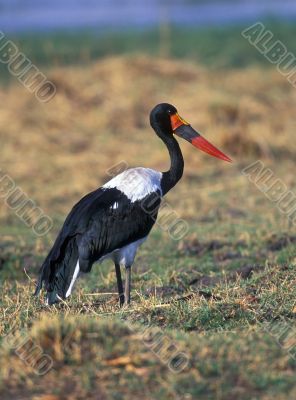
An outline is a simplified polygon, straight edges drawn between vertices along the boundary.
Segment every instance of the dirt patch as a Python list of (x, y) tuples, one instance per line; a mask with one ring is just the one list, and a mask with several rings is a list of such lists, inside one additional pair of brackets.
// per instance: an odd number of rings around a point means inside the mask
[(225, 251), (227, 252), (222, 252), (218, 254), (215, 255), (215, 261), (220, 262), (232, 260), (239, 259), (247, 258), (243, 256), (239, 253), (237, 252)]
[(277, 234), (273, 234), (270, 238), (267, 239), (266, 244), (266, 248), (271, 251), (279, 251), (288, 246), (291, 244), (292, 244), (296, 243), (296, 236), (291, 236), (287, 234), (286, 234), (279, 236)]
[[(183, 255), (192, 255), (201, 256), (208, 252), (219, 250), (227, 246), (236, 247), (247, 247), (247, 243), (243, 241), (239, 241), (233, 244), (231, 243), (218, 240), (213, 240), (206, 242), (201, 242), (195, 238), (194, 239), (181, 242), (178, 247), (179, 252)], [(234, 253), (237, 254), (239, 253)]]
[(4, 267), (5, 263), (7, 262), (7, 258), (2, 256), (0, 258), (0, 272)]
[(225, 281), (232, 282), (238, 279), (239, 278), (244, 279), (248, 279), (253, 273), (264, 269), (264, 266), (258, 265), (253, 266), (247, 265), (238, 269), (223, 276), (212, 276), (214, 277), (208, 276), (204, 276), (193, 279), (189, 284), (189, 286), (204, 287), (211, 287), (217, 285), (221, 283), (225, 283)]
[[(200, 257), (209, 252), (214, 252), (214, 257), (217, 262), (221, 262), (229, 260), (248, 258), (244, 256), (238, 251), (235, 250), (238, 248), (249, 248), (248, 244), (243, 240), (232, 243), (219, 240), (212, 240), (204, 242), (199, 241), (196, 237), (180, 242), (178, 248), (180, 255), (188, 255)], [(262, 243), (256, 251), (256, 259), (259, 260), (267, 257), (269, 251), (274, 252), (279, 251), (292, 244), (296, 244), (296, 236), (285, 234), (280, 235), (276, 234), (272, 234)]]
[(182, 254), (191, 255), (196, 255), (200, 256), (206, 253), (207, 252), (220, 249), (228, 245), (228, 243), (217, 240), (213, 240), (208, 242), (201, 242), (197, 239), (193, 239), (192, 241), (181, 242), (178, 247), (178, 249)]
[(248, 217), (247, 216), (247, 213), (243, 210), (236, 208), (229, 208), (225, 210), (225, 213), (229, 215), (231, 218), (235, 218), (239, 219)]

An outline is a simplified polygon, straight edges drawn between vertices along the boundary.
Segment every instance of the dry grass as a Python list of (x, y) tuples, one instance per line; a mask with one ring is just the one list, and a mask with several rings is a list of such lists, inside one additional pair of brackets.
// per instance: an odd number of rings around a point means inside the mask
[[(293, 398), (295, 394), (294, 376), (296, 365), (286, 349), (278, 344), (277, 339), (268, 333), (273, 320), (273, 332), (282, 332), (289, 320), (288, 326), (292, 328), (295, 303), (295, 274), (293, 268), (286, 269), (276, 266), (257, 273), (247, 284), (239, 279), (231, 283), (226, 280), (213, 289), (218, 298), (209, 300), (196, 294), (186, 301), (174, 302), (167, 306), (157, 306), (158, 299), (135, 296), (131, 309), (121, 310), (112, 302), (86, 301), (85, 294), (80, 290), (75, 300), (67, 304), (51, 308), (41, 306), (30, 298), (30, 289), (20, 285), (17, 291), (9, 285), (4, 286), (4, 292), (15, 293), (10, 300), (1, 298), (6, 312), (6, 323), (9, 328), (16, 323), (28, 328), (21, 330), (23, 337), (29, 337), (51, 357), (54, 367), (44, 376), (36, 376), (31, 364), (21, 360), (16, 353), (16, 345), (8, 345), (2, 350), (0, 379), (2, 390), (1, 398), (12, 396), (22, 399), (39, 398), (55, 395), (55, 399), (106, 399), (115, 397), (120, 399), (137, 398), (149, 399), (153, 398), (170, 399), (196, 398), (235, 399), (239, 395), (241, 399), (262, 398), (267, 400)], [(171, 372), (165, 359), (155, 349), (152, 338), (163, 331), (168, 339), (191, 358), (188, 366), (179, 374)], [(296, 345), (295, 337), (291, 335), (289, 346)], [(13, 341), (9, 336), (9, 343), (21, 343), (20, 339)], [(159, 326), (161, 331), (154, 327), (145, 332), (148, 326)]]
[[(151, 131), (148, 118), (151, 108), (159, 102), (166, 101), (175, 104), (182, 115), (211, 140), (233, 156), (239, 163), (246, 157), (275, 159), (292, 156), (294, 148), (293, 139), (295, 124), (295, 90), (275, 71), (263, 71), (254, 69), (237, 71), (209, 72), (190, 63), (150, 59), (143, 57), (111, 58), (98, 62), (87, 68), (62, 68), (50, 71), (50, 77), (57, 86), (58, 95), (48, 104), (41, 105), (23, 87), (16, 85), (0, 92), (0, 99), (5, 106), (0, 109), (0, 135), (3, 145), (1, 155), (1, 166), (37, 201), (50, 212), (65, 213), (71, 204), (83, 194), (102, 183), (106, 178), (106, 170), (123, 159), (131, 165), (143, 165), (162, 170), (167, 169), (167, 156), (164, 148)], [(182, 143), (186, 164), (185, 175), (201, 176), (214, 162), (194, 151), (189, 145)], [(215, 167), (228, 174), (229, 167), (215, 162)], [(2, 213), (9, 213), (4, 207)]]

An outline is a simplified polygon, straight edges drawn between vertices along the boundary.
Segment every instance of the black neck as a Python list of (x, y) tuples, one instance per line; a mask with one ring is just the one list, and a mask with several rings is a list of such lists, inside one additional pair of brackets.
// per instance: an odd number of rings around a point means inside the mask
[(181, 178), (183, 174), (184, 166), (184, 160), (179, 145), (177, 141), (174, 137), (172, 133), (164, 133), (160, 126), (154, 128), (158, 136), (160, 137), (167, 147), (170, 157), (171, 165), (169, 170), (163, 173), (163, 176), (161, 182), (161, 186), (163, 194), (164, 195), (176, 185), (176, 184)]

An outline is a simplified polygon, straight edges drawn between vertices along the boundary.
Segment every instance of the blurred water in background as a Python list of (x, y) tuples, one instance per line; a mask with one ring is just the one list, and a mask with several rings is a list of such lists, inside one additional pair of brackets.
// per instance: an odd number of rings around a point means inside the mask
[(256, 21), (265, 17), (275, 17), (285, 19), (296, 19), (296, 0), (290, 0), (207, 0), (90, 0), (0, 0), (0, 30), (7, 32), (47, 30), (89, 28), (94, 28), (100, 30), (130, 28), (144, 28), (151, 27), (167, 22), (182, 26), (192, 26), (217, 25), (247, 21)]

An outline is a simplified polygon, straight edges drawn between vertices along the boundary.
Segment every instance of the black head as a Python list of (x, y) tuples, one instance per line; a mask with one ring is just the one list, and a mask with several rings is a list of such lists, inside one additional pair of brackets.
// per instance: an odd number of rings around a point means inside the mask
[(172, 134), (173, 132), (171, 122), (171, 116), (177, 114), (177, 110), (173, 105), (166, 103), (162, 103), (160, 104), (159, 104), (153, 108), (150, 114), (150, 123), (153, 128), (157, 131), (157, 127), (161, 128), (162, 132), (170, 133)]
[(196, 131), (192, 128), (190, 124), (183, 119), (178, 113), (176, 108), (172, 105), (167, 103), (161, 103), (154, 107), (150, 114), (150, 124), (157, 134), (160, 137), (168, 143), (169, 138), (174, 134), (190, 142), (192, 145), (214, 157), (230, 162), (231, 160), (228, 156), (223, 153), (205, 139)]

